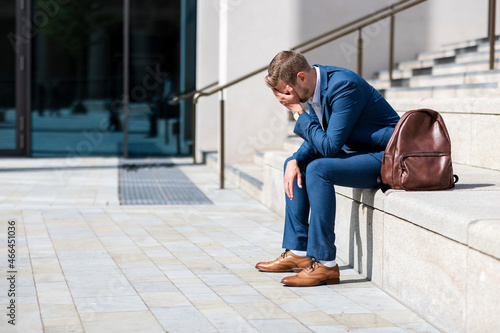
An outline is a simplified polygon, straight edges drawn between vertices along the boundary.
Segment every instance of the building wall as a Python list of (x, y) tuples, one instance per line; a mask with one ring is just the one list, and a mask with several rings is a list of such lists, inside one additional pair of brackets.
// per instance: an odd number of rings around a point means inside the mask
[[(197, 42), (196, 73), (196, 88), (200, 89), (208, 85), (218, 81), (218, 68), (219, 40), (218, 36), (219, 32), (219, 21), (218, 0), (214, 1), (198, 1), (197, 6)], [(200, 99), (198, 105), (198, 111), (196, 117), (196, 131), (195, 135), (197, 148), (196, 151), (209, 151), (217, 149), (217, 132), (218, 124), (217, 119), (218, 111), (217, 96), (204, 97)], [(200, 159), (200, 154), (198, 154), (198, 162)]]
[[(324, 0), (309, 1), (301, 0), (212, 0), (198, 2), (197, 89), (213, 82), (226, 83), (268, 64), (274, 55), (281, 50), (289, 49), (311, 38), (396, 2), (385, 0), (362, 1)], [(254, 150), (280, 149), (287, 134), (288, 115), (262, 81), (266, 73), (262, 73), (223, 91), (226, 104), (226, 162), (250, 162)], [(395, 62), (414, 59), (418, 52), (434, 50), (444, 44), (486, 36), (488, 1), (446, 0), (430, 0), (396, 16)], [(364, 45), (363, 76), (369, 80), (376, 72), (388, 69), (389, 19), (363, 29)], [(311, 64), (317, 63), (345, 67), (356, 71), (357, 61), (356, 42), (358, 35), (354, 33), (305, 54)], [(197, 116), (197, 146), (199, 150), (218, 150), (218, 96), (200, 98)]]

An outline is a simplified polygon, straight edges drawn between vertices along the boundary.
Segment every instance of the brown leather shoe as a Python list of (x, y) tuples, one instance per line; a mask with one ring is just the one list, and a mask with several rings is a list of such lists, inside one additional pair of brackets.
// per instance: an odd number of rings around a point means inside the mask
[(311, 259), (304, 256), (298, 256), (294, 254), (289, 250), (284, 251), (278, 258), (273, 261), (267, 262), (261, 262), (257, 263), (255, 267), (259, 270), (265, 272), (292, 272), (296, 269), (302, 269), (306, 267), (311, 263)]
[(327, 284), (336, 284), (340, 283), (340, 274), (338, 265), (332, 267), (328, 267), (315, 260), (312, 260), (311, 264), (306, 268), (296, 275), (283, 278), (281, 282), (282, 283), (288, 286), (301, 287), (314, 286)]

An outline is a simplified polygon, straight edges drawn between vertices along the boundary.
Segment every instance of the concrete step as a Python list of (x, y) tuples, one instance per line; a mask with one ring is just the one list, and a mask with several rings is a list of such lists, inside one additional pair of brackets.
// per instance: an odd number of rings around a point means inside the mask
[(476, 71), (472, 72), (458, 73), (439, 75), (425, 75), (413, 77), (408, 80), (408, 87), (421, 87), (436, 86), (457, 85), (472, 84), (487, 83), (491, 83), (500, 82), (500, 70), (489, 70), (485, 71)]
[(386, 99), (396, 100), (394, 99), (419, 99), (442, 98), (485, 98), (489, 97), (493, 98), (498, 96), (498, 83), (494, 82), (489, 83), (467, 84), (438, 86), (422, 87), (395, 87), (380, 91)]
[[(455, 56), (455, 63), (467, 63), (484, 60), (485, 61), (489, 61), (489, 50), (487, 51), (475, 52), (471, 53), (463, 54)], [(500, 56), (500, 50), (495, 50), (494, 56), (497, 60)]]
[[(490, 48), (489, 42), (485, 42), (478, 45), (477, 50), (479, 52), (489, 52), (489, 48)], [(500, 50), (500, 41), (496, 41), (495, 44), (495, 50)]]
[(432, 51), (422, 52), (418, 53), (417, 58), (417, 60), (431, 60), (435, 59), (452, 57), (457, 55), (458, 54), (462, 54), (471, 52), (475, 52), (479, 49), (477, 45), (467, 47), (454, 49), (448, 49)]
[[(469, 42), (467, 46), (460, 47), (456, 48), (447, 48), (439, 50), (434, 51), (420, 52), (417, 56), (417, 60), (430, 60), (469, 54), (469, 53), (484, 52), (489, 52), (489, 42)], [(498, 40), (495, 44), (495, 49), (500, 51), (500, 43)]]
[[(411, 69), (415, 69), (431, 67), (438, 65), (446, 64), (459, 63), (468, 63), (482, 60), (489, 61), (489, 48), (485, 51), (483, 46), (483, 51), (473, 51), (458, 53), (455, 50), (451, 51), (439, 51), (444, 52), (447, 56), (436, 58), (429, 58), (410, 60), (401, 62), (396, 65), (396, 69), (400, 70)], [(495, 53), (495, 59), (500, 58), (500, 43), (498, 48)]]
[(284, 151), (288, 152), (291, 154), (297, 150), (300, 146), (304, 140), (301, 138), (297, 136), (293, 136), (286, 139), (284, 143)]
[(411, 69), (415, 69), (431, 67), (436, 65), (443, 64), (454, 63), (455, 61), (455, 57), (457, 56), (452, 56), (433, 59), (418, 60), (409, 60), (396, 64), (396, 69), (400, 70)]
[[(241, 163), (225, 164), (225, 181), (239, 188), (256, 199), (262, 202), (264, 175), (263, 161), (265, 152), (260, 151), (256, 151), (254, 155), (253, 163)], [(219, 157), (217, 152), (208, 152), (204, 153), (207, 166), (215, 173), (219, 173)]]
[[(432, 72), (433, 75), (440, 75), (469, 72), (489, 70), (489, 61), (485, 60), (481, 60), (479, 61), (475, 61), (466, 63), (452, 64), (445, 64), (433, 67)], [(499, 63), (499, 59), (495, 59), (494, 69), (500, 69)]]
[[(480, 38), (462, 41), (443, 44), (441, 47), (442, 50), (451, 49), (460, 49), (469, 47), (487, 44), (490, 40), (486, 37), (482, 37), (484, 38)], [(500, 41), (500, 36), (496, 36), (496, 41)]]
[(441, 86), (449, 85), (472, 84), (481, 83), (500, 82), (500, 70), (488, 70), (484, 71), (479, 71), (459, 73), (436, 75), (422, 75), (401, 79), (397, 79), (390, 81), (387, 77), (387, 79), (372, 80), (368, 81), (373, 87), (379, 90), (382, 89), (387, 89), (393, 87), (418, 87)]
[[(393, 79), (406, 79), (418, 76), (437, 75), (442, 75), (463, 73), (472, 72), (485, 71), (489, 70), (489, 60), (478, 60), (480, 61), (475, 61), (459, 63), (439, 64), (429, 67), (409, 69), (403, 69), (401, 70), (397, 69), (393, 70)], [(381, 71), (377, 73), (372, 81), (383, 80), (389, 80), (389, 71)], [(496, 58), (494, 66), (494, 69), (500, 69), (500, 59)]]
[(258, 166), (263, 166), (263, 162), (264, 152), (260, 151), (256, 151), (253, 156), (253, 163)]
[(294, 131), (293, 133), (296, 121), (292, 118), (290, 121), (289, 119), (287, 131), (288, 136), (295, 136)]

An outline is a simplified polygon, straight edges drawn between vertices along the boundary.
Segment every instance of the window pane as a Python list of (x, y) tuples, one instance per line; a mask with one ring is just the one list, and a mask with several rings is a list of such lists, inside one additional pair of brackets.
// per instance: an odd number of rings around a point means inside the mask
[(120, 155), (122, 151), (123, 137), (120, 105), (123, 83), (123, 0), (92, 1), (86, 0), (70, 1), (60, 5), (56, 2), (49, 0), (34, 0), (32, 11), (33, 22), (38, 22), (39, 29), (33, 41), (32, 52), (32, 155), (37, 156), (61, 156)]
[(15, 89), (16, 85), (15, 74), (15, 49), (11, 42), (15, 42), (15, 35), (16, 31), (15, 20), (15, 1), (9, 0), (0, 0), (0, 50), (2, 50), (2, 54), (0, 58), (0, 150), (16, 148), (16, 116)]
[(130, 86), (129, 149), (129, 156), (133, 157), (144, 156), (158, 156), (187, 154), (184, 140), (181, 136), (181, 128), (187, 119), (179, 113), (179, 107), (172, 104), (171, 99), (179, 93), (180, 15), (180, 1), (145, 0), (137, 1), (132, 0), (130, 18)]

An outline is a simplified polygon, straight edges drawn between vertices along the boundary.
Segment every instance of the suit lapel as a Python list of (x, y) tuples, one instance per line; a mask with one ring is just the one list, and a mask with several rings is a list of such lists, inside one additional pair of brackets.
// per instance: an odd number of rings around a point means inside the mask
[(320, 101), (321, 99), (322, 119), (322, 126), (325, 130), (326, 131), (328, 124), (330, 116), (330, 113), (328, 112), (326, 107), (327, 103), (326, 98), (327, 94), (326, 93), (328, 89), (328, 77), (326, 68), (324, 66), (318, 65), (318, 66), (320, 70), (320, 85), (321, 91), (320, 89), (321, 96)]

